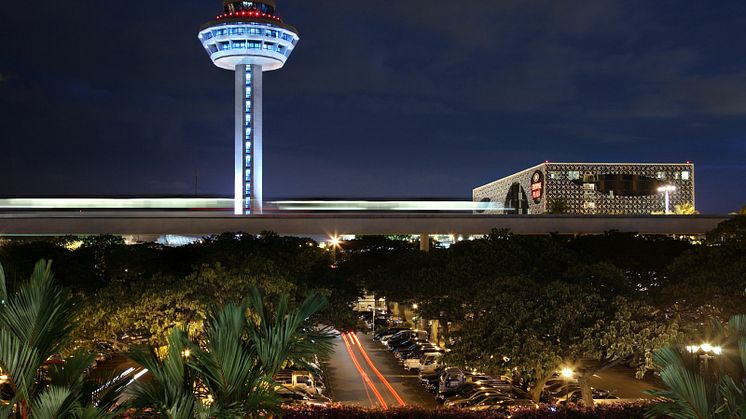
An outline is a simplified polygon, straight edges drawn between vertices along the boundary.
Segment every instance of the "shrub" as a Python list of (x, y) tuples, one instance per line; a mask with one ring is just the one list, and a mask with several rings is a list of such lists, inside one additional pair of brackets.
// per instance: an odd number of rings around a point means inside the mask
[(636, 404), (617, 404), (598, 406), (591, 408), (584, 408), (572, 405), (568, 406), (554, 406), (544, 405), (537, 409), (521, 409), (513, 411), (510, 416), (496, 412), (476, 412), (454, 409), (440, 409), (434, 410), (414, 407), (394, 408), (386, 410), (336, 405), (327, 408), (315, 407), (292, 407), (284, 409), (284, 419), (350, 419), (354, 418), (373, 419), (501, 419), (509, 417), (515, 419), (542, 419), (547, 418), (580, 419), (619, 419), (642, 418), (649, 403), (638, 403)]

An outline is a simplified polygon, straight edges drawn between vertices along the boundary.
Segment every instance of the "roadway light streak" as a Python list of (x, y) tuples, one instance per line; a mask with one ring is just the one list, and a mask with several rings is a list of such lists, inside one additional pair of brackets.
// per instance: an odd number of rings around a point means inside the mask
[(379, 402), (384, 409), (388, 409), (388, 406), (382, 396), (363, 369), (356, 357), (347, 338), (346, 333), (341, 335), (344, 342), (349, 355), (353, 362), (360, 375), (364, 381), (374, 393)]
[(394, 397), (401, 406), (405, 406), (406, 404), (384, 376), (380, 372), (376, 367), (368, 355), (362, 344), (356, 334), (351, 334), (351, 340), (353, 340), (357, 343), (358, 347), (367, 363), (385, 386)]
[[(202, 210), (227, 211), (233, 208), (234, 200), (216, 197), (209, 198), (14, 198), (0, 199), (0, 210), (70, 210), (85, 209), (136, 210), (155, 210), (159, 209), (180, 210)], [(398, 212), (439, 211), (448, 212), (501, 211), (510, 209), (500, 204), (468, 201), (368, 201), (364, 200), (354, 201), (350, 200), (328, 201), (311, 200), (307, 201), (295, 200), (297, 201), (276, 201), (266, 202), (267, 206), (278, 211), (325, 211), (358, 212), (362, 211), (383, 212)]]
[(281, 211), (381, 211), (385, 212), (392, 211), (467, 211), (470, 212), (491, 210), (489, 211), (505, 210), (504, 206), (493, 203), (488, 203), (469, 201), (277, 201), (269, 203)]

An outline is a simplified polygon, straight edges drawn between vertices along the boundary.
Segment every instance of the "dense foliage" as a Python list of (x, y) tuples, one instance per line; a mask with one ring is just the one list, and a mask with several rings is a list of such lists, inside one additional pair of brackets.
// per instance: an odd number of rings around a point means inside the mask
[(228, 233), (179, 248), (150, 244), (127, 245), (117, 237), (7, 240), (0, 247), (0, 259), (5, 263), (8, 288), (16, 291), (33, 270), (35, 259), (54, 258), (59, 281), (73, 291), (80, 326), (73, 337), (78, 343), (101, 351), (126, 350), (141, 342), (164, 346), (173, 328), (202, 334), (212, 306), (239, 299), (255, 286), (264, 289), (269, 298), (288, 293), (291, 303), (300, 303), (308, 294), (319, 293), (328, 299), (329, 306), (315, 315), (313, 321), (345, 329), (354, 328), (356, 320), (350, 307), (365, 290), (399, 303), (417, 303), (419, 318), (439, 321), (441, 341), (450, 346), (448, 361), (454, 365), (522, 376), (536, 388), (562, 365), (570, 365), (578, 372), (581, 386), (587, 390), (586, 378), (601, 370), (620, 364), (636, 367), (641, 375), (652, 367), (654, 350), (698, 336), (708, 319), (723, 322), (746, 307), (746, 216), (737, 216), (718, 227), (700, 243), (675, 238), (615, 233), (591, 236), (519, 236), (498, 230), (482, 239), (461, 241), (446, 249), (435, 247), (430, 253), (419, 252), (417, 244), (402, 237), (369, 237), (342, 243), (340, 248), (324, 249), (310, 239)]
[(166, 355), (161, 358), (153, 347), (138, 348), (130, 355), (133, 361), (149, 371), (153, 378), (133, 383), (128, 404), (141, 412), (137, 417), (166, 417), (175, 419), (259, 417), (279, 413), (280, 400), (275, 393), (274, 375), (288, 363), (305, 366), (307, 362), (329, 348), (330, 332), (304, 327), (307, 319), (325, 306), (326, 300), (318, 294), (311, 295), (295, 309), (289, 308), (287, 296), (281, 297), (275, 309), (268, 309), (265, 298), (255, 288), (245, 302), (212, 307), (205, 322), (204, 332), (194, 339), (179, 327), (170, 330)]
[(640, 376), (653, 367), (653, 354), (657, 349), (699, 336), (701, 324), (711, 318), (722, 322), (746, 305), (746, 217), (737, 217), (724, 223), (701, 243), (662, 237), (615, 233), (597, 236), (515, 236), (508, 232), (496, 231), (482, 240), (460, 242), (447, 249), (436, 249), (426, 254), (405, 248), (377, 249), (352, 255), (339, 268), (376, 293), (400, 302), (417, 303), (422, 317), (439, 321), (443, 339), (452, 350), (445, 359), (453, 365), (499, 374), (517, 374), (530, 382), (535, 390), (533, 396), (538, 401), (543, 382), (562, 366), (572, 367), (577, 373), (587, 404), (592, 404), (587, 378), (604, 369), (620, 364), (637, 368)]
[(537, 409), (518, 409), (508, 413), (491, 412), (487, 411), (481, 412), (453, 409), (444, 409), (434, 410), (410, 407), (390, 409), (386, 410), (344, 406), (338, 406), (327, 408), (289, 408), (283, 410), (283, 418), (288, 419), (350, 419), (354, 418), (375, 419), (503, 419), (511, 418), (530, 419), (568, 418), (573, 419), (619, 419), (642, 418), (649, 404), (629, 404), (625, 405), (608, 405), (591, 408), (584, 408), (576, 406), (541, 406)]
[(0, 370), (7, 382), (0, 386), (0, 418), (54, 418), (61, 417), (102, 418), (113, 417), (116, 412), (117, 393), (122, 389), (122, 381), (113, 379), (116, 374), (102, 369), (91, 371), (96, 355), (83, 351), (76, 351), (63, 362), (56, 362), (55, 357), (72, 343), (71, 334), (75, 327), (75, 307), (73, 297), (65, 290), (54, 283), (50, 262), (42, 260), (37, 263), (29, 279), (19, 284), (14, 292), (8, 293), (4, 272), (0, 265)]
[(348, 305), (359, 296), (359, 287), (332, 269), (331, 255), (310, 239), (283, 237), (268, 233), (261, 236), (227, 233), (186, 246), (174, 248), (151, 243), (127, 245), (120, 238), (109, 236), (80, 238), (74, 237), (43, 239), (12, 240), (0, 245), (0, 259), (5, 265), (10, 289), (29, 275), (36, 259), (54, 258), (58, 281), (75, 292), (81, 301), (80, 326), (73, 337), (81, 344), (100, 351), (125, 350), (139, 343), (165, 344), (169, 330), (176, 325), (198, 332), (210, 305), (239, 300), (253, 287), (261, 288), (270, 296), (289, 294), (292, 302), (298, 303), (311, 293), (317, 292), (325, 296), (329, 303), (327, 308), (315, 316), (317, 321), (343, 328), (352, 328), (356, 322)]
[[(96, 365), (96, 355), (79, 349), (65, 359), (58, 355), (75, 345), (72, 338), (76, 325), (77, 309), (72, 295), (54, 282), (50, 263), (42, 260), (36, 264), (30, 279), (8, 292), (3, 270), (0, 265), (0, 372), (4, 375), (0, 387), (0, 418), (112, 418), (134, 413), (138, 417), (167, 417), (177, 419), (190, 419), (206, 417), (256, 417), (279, 412), (280, 401), (275, 392), (274, 376), (280, 369), (290, 365), (308, 369), (311, 361), (330, 348), (331, 331), (308, 324), (309, 319), (328, 303), (322, 295), (312, 293), (297, 307), (292, 307), (286, 294), (281, 295), (273, 304), (255, 287), (237, 300), (209, 307), (201, 332), (191, 334), (179, 327), (170, 328), (164, 355), (154, 346), (137, 346), (128, 357), (148, 375), (138, 380), (134, 368), (122, 371)], [(110, 365), (123, 364), (111, 360)]]

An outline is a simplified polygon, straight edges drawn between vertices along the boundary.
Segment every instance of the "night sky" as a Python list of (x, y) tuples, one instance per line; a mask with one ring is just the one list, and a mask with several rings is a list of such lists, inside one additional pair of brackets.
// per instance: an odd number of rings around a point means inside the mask
[[(698, 208), (707, 213), (732, 211), (746, 203), (746, 1), (588, 0), (472, 0), (452, 1), (278, 0), (280, 15), (300, 30), (301, 40), (284, 69), (265, 75), (265, 198), (338, 197), (470, 198), (472, 188), (544, 161), (655, 162), (696, 162)], [(233, 73), (214, 67), (196, 37), (198, 27), (221, 11), (219, 0), (155, 1), (3, 1), (0, 36), (0, 196), (117, 195), (194, 195), (196, 172), (199, 195), (231, 195), (233, 188)]]

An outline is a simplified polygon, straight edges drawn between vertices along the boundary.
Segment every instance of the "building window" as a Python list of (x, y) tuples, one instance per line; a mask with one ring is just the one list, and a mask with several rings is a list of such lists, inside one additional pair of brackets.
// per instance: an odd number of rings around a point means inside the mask
[(661, 180), (662, 180), (666, 179), (666, 175), (665, 172), (660, 171), (658, 172), (657, 173), (657, 178)]
[(578, 171), (569, 171), (568, 174), (568, 179), (571, 180), (579, 180), (580, 178), (580, 172)]
[(686, 181), (690, 180), (690, 172), (688, 171), (682, 171), (681, 174), (681, 179)]

